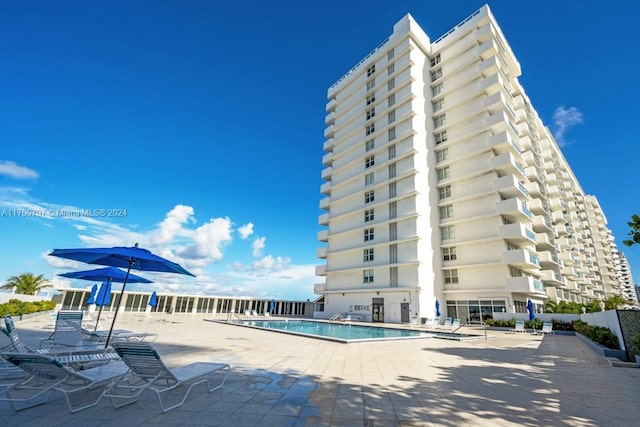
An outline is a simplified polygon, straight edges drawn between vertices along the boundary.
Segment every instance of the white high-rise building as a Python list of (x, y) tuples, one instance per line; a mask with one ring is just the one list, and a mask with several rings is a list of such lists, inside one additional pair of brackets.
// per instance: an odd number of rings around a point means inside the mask
[(597, 199), (585, 195), (548, 128), (542, 123), (519, 82), (520, 66), (488, 6), (484, 6), (433, 42), (409, 14), (394, 25), (392, 34), (327, 90), (328, 95), (321, 192), (319, 225), (324, 226), (317, 237), (323, 244), (316, 255), (326, 262), (315, 270), (325, 280), (314, 288), (325, 308), (315, 316), (327, 318), (345, 311), (378, 322), (409, 322), (416, 318), (435, 318), (437, 304), (442, 316), (456, 317), (465, 322), (479, 322), (497, 312), (525, 312), (528, 299), (539, 309), (547, 300), (585, 302), (612, 294), (615, 278), (609, 232)]

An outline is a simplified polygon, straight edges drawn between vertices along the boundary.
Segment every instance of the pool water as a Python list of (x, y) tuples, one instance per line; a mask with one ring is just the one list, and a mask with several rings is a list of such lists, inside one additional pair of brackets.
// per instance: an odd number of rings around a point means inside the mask
[(281, 332), (348, 343), (353, 342), (406, 339), (427, 338), (433, 337), (434, 334), (423, 331), (388, 328), (367, 326), (342, 323), (324, 322), (304, 320), (234, 320), (229, 323), (235, 325), (271, 330), (275, 332)]

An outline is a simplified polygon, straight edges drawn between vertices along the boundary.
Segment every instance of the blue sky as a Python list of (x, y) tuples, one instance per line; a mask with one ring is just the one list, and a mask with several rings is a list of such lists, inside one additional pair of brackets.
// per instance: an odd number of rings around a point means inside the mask
[[(483, 1), (271, 1), (62, 1), (2, 2), (0, 10), (0, 282), (23, 272), (43, 273), (57, 284), (88, 288), (92, 283), (58, 278), (55, 273), (91, 267), (46, 256), (52, 249), (88, 246), (129, 246), (135, 243), (174, 260), (198, 275), (194, 278), (146, 273), (154, 285), (129, 285), (127, 289), (305, 299), (314, 297), (312, 284), (323, 281), (315, 276), (318, 223), (327, 88), (391, 33), (393, 24), (409, 12), (434, 40), (483, 5)], [(488, 3), (522, 66), (521, 81), (539, 115), (554, 132), (585, 192), (597, 196), (620, 248), (625, 251), (634, 272), (640, 265), (640, 248), (623, 247), (631, 214), (640, 212), (636, 168), (640, 159), (635, 146), (640, 129), (637, 117), (638, 79), (637, 19), (640, 5), (632, 1), (586, 2), (575, 0), (520, 3), (506, 0)], [(64, 217), (65, 212), (97, 211), (89, 217)]]

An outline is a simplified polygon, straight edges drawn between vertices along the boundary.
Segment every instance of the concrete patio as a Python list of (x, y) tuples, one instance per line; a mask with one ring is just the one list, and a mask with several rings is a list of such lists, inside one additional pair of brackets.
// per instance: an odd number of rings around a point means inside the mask
[[(634, 426), (640, 418), (640, 369), (613, 366), (574, 336), (512, 334), (489, 330), (489, 338), (461, 342), (432, 338), (413, 340), (343, 344), (204, 321), (211, 318), (205, 315), (170, 315), (155, 313), (151, 316), (127, 314), (118, 316), (116, 327), (134, 331), (159, 333), (159, 337), (154, 344), (168, 365), (177, 366), (195, 361), (225, 362), (231, 364), (231, 372), (223, 389), (208, 394), (203, 387), (197, 386), (184, 406), (163, 414), (154, 395), (147, 393), (138, 403), (115, 410), (108, 400), (102, 400), (97, 406), (71, 415), (63, 400), (55, 396), (48, 404), (15, 413), (7, 402), (0, 402), (3, 424), (13, 426), (160, 425), (185, 426), (480, 426)], [(52, 321), (49, 315), (15, 322), (22, 339), (32, 346), (51, 332)], [(465, 328), (463, 332), (483, 334), (481, 329)], [(0, 339), (0, 347), (9, 343), (6, 337)]]

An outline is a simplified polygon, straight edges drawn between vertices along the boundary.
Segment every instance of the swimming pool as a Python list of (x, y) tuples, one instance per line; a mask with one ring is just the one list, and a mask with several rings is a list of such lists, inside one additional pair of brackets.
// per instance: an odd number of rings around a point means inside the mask
[(378, 327), (321, 321), (301, 320), (233, 320), (227, 324), (239, 326), (249, 327), (322, 339), (346, 343), (372, 341), (429, 338), (434, 337), (434, 334), (424, 331)]

